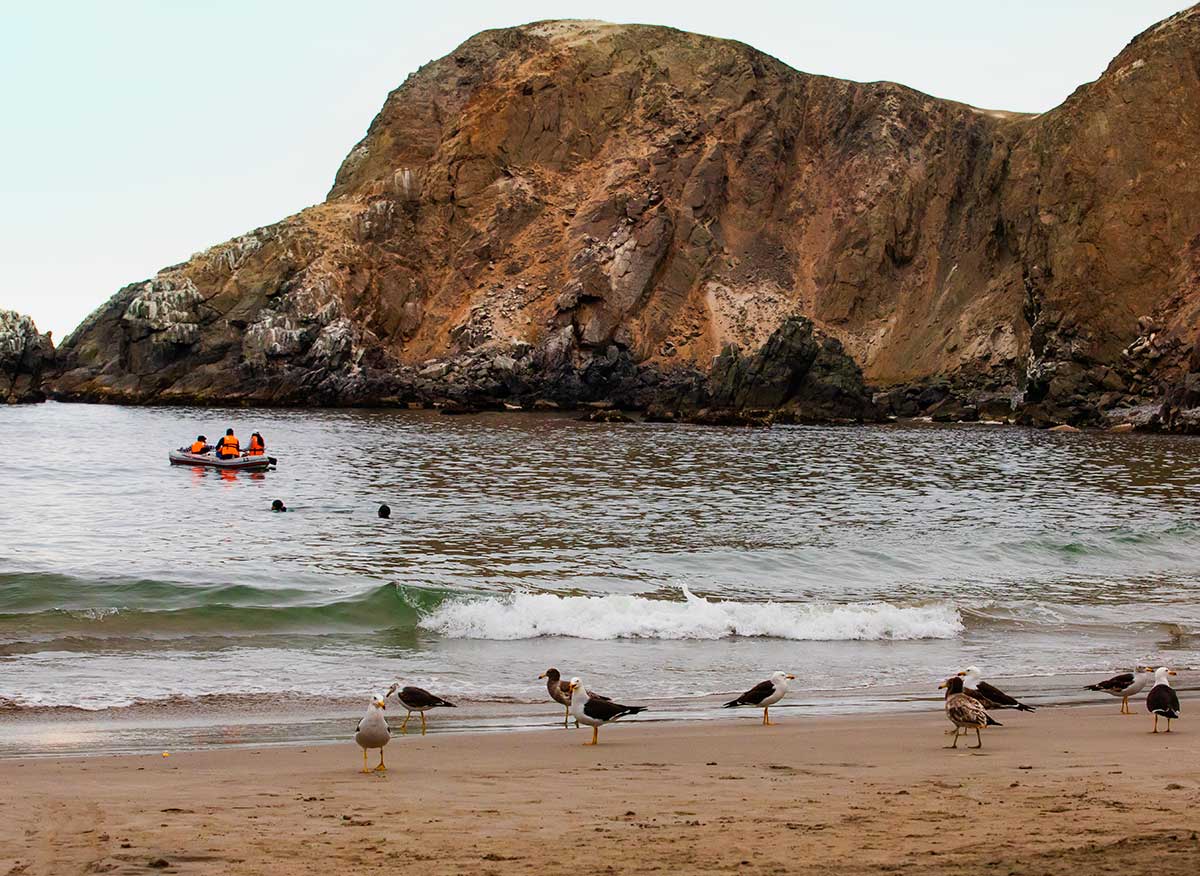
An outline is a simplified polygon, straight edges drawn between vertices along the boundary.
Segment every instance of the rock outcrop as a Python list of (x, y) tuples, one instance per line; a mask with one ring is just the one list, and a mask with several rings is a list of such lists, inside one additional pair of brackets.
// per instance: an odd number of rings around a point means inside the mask
[(811, 320), (799, 316), (786, 319), (756, 353), (746, 356), (735, 346), (728, 346), (715, 361), (710, 376), (709, 406), (720, 410), (781, 412), (791, 420), (812, 421), (848, 420), (859, 421), (877, 418), (877, 410), (867, 394), (860, 368), (844, 351), (839, 341), (816, 333)]
[(66, 399), (284, 404), (447, 403), (470, 405), (601, 402), (662, 409), (789, 409), (795, 417), (872, 418), (882, 413), (993, 416), (1033, 423), (1100, 422), (1111, 412), (1162, 401), (1168, 387), (1200, 386), (1200, 360), (1191, 354), (1200, 333), (1200, 125), (1200, 11), (1193, 6), (1135, 38), (1097, 81), (1080, 87), (1061, 107), (1037, 116), (976, 109), (889, 83), (855, 83), (802, 73), (743, 44), (658, 27), (581, 22), (544, 22), (476, 35), (448, 56), (423, 67), (397, 89), (339, 169), (326, 202), (199, 254), (119, 292), (64, 342), (54, 393)]
[(30, 318), (12, 311), (0, 310), (0, 402), (11, 404), (45, 401), (46, 396), (42, 389), (43, 375), (51, 370), (55, 357), (55, 350), (49, 333), (40, 334)]

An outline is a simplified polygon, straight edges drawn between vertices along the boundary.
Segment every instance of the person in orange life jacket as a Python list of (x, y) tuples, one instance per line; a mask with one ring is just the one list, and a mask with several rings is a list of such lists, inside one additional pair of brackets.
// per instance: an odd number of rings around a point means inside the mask
[(240, 446), (232, 428), (226, 430), (226, 435), (219, 440), (217, 447), (217, 457), (223, 459), (230, 459), (240, 457)]
[(256, 431), (252, 433), (247, 450), (248, 455), (261, 455), (265, 454), (265, 442), (260, 433)]
[(207, 440), (205, 436), (199, 435), (194, 443), (192, 443), (188, 449), (192, 454), (203, 454), (208, 452), (213, 449), (212, 446), (207, 444)]

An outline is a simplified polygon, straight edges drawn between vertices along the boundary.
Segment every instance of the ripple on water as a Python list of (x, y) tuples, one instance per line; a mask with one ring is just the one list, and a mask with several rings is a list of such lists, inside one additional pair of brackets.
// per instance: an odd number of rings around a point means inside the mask
[[(780, 665), (860, 684), (920, 683), (966, 660), (1001, 674), (1046, 673), (1049, 667), (1100, 670), (1152, 659), (1184, 663), (1196, 659), (1200, 476), (1195, 440), (1163, 436), (1061, 435), (988, 427), (912, 427), (713, 429), (667, 425), (613, 426), (577, 423), (567, 415), (440, 416), (432, 412), (148, 409), (51, 404), (0, 410), (0, 442), (39, 448), (22, 466), (0, 466), (0, 662), (0, 699), (98, 708), (172, 696), (271, 695), (336, 696), (402, 677), (485, 699), (536, 698), (536, 675), (552, 662), (582, 667), (614, 689), (652, 695), (630, 678), (665, 679), (684, 691), (718, 691)], [(265, 476), (231, 476), (167, 467), (166, 451), (197, 434), (227, 427), (262, 431), (281, 466)], [(278, 497), (292, 510), (282, 516), (265, 510)], [(374, 517), (381, 500), (394, 509), (389, 522)]]

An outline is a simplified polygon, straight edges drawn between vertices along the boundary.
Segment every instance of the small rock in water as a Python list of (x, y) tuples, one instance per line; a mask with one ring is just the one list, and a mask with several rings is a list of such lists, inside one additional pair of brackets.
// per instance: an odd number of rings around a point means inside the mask
[(1047, 431), (1059, 433), (1075, 433), (1080, 431), (1079, 429), (1067, 424), (1061, 424), (1051, 428)]

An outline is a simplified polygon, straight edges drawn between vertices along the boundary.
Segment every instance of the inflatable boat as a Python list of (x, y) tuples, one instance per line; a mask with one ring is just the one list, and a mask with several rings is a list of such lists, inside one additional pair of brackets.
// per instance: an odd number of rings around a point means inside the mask
[(225, 470), (264, 471), (275, 466), (276, 458), (265, 455), (243, 456), (227, 459), (220, 459), (214, 454), (195, 454), (183, 448), (169, 452), (170, 465), (201, 466)]

